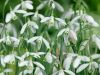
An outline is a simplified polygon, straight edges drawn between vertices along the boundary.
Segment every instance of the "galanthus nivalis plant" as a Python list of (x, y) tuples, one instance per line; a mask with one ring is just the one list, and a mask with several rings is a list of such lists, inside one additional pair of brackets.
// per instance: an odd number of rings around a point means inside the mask
[[(100, 27), (99, 26), (99, 25), (95, 20), (93, 17), (88, 14), (87, 15), (85, 4), (84, 6), (83, 0), (77, 0), (74, 4), (74, 6), (70, 7), (66, 12), (62, 5), (56, 1), (52, 0), (38, 0), (39, 2), (37, 6), (35, 6), (35, 1), (29, 0), (21, 0), (21, 2), (13, 8), (10, 7), (10, 11), (6, 13), (4, 20), (4, 22), (0, 23), (0, 75), (100, 75), (100, 56), (99, 52), (100, 48), (100, 36), (96, 34), (95, 35), (94, 28)], [(61, 16), (60, 17), (56, 15), (55, 11), (60, 12)], [(7, 4), (7, 0), (5, 3), (5, 8)], [(44, 13), (40, 12), (43, 10)]]

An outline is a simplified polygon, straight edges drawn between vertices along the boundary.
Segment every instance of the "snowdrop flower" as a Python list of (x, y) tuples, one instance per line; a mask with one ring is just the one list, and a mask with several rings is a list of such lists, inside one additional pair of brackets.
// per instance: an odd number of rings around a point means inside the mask
[(76, 42), (77, 40), (77, 35), (75, 31), (71, 30), (69, 32), (69, 36), (72, 42)]
[(45, 58), (48, 63), (52, 63), (53, 62), (53, 58), (51, 53), (49, 52), (48, 52), (45, 57)]
[(74, 60), (73, 65), (73, 67), (76, 68), (81, 64), (81, 60), (80, 56), (76, 56), (78, 57)]
[(95, 35), (93, 35), (92, 37), (93, 43), (94, 41), (96, 45), (100, 50), (100, 38)]
[(75, 73), (70, 70), (64, 70), (62, 69), (52, 74), (53, 75), (65, 75), (65, 73), (69, 74), (70, 75), (75, 75)]
[(37, 75), (44, 75), (42, 71), (39, 67), (36, 67), (34, 74)]
[(83, 15), (83, 19), (85, 19), (90, 25), (94, 27), (98, 27), (100, 25), (93, 19), (94, 18), (89, 15), (85, 14)]
[(3, 42), (7, 44), (8, 45), (14, 44), (12, 45), (15, 47), (17, 47), (19, 44), (20, 40), (14, 37), (6, 36), (7, 37), (2, 37), (4, 38), (0, 39), (0, 43)]
[(86, 47), (89, 42), (89, 40), (86, 40), (82, 42), (79, 50), (81, 51), (86, 48)]
[(71, 18), (74, 14), (73, 8), (72, 10), (71, 8), (66, 12), (65, 13), (62, 17), (62, 18), (67, 19), (65, 18), (70, 19), (71, 19)]
[(43, 9), (44, 7), (48, 5), (49, 6), (53, 9), (56, 9), (61, 12), (64, 12), (64, 8), (57, 2), (53, 0), (45, 0), (47, 1), (43, 1), (40, 5), (38, 5), (36, 9), (39, 10)]
[(18, 62), (18, 66), (21, 67), (27, 66), (28, 62), (27, 60), (22, 60)]
[(40, 58), (40, 56), (45, 54), (45, 52), (35, 52), (37, 53), (30, 52), (29, 54), (34, 57), (36, 58)]
[(58, 73), (58, 75), (65, 75), (63, 70), (60, 70)]
[(35, 63), (35, 65), (43, 70), (45, 70), (45, 67), (39, 62), (33, 62), (34, 65)]
[(49, 17), (44, 17), (40, 22), (42, 23), (49, 24), (49, 27), (51, 27), (55, 25), (56, 28), (63, 26), (67, 25), (66, 24), (66, 23), (63, 19), (57, 18), (53, 17), (55, 16), (51, 16)]
[(15, 55), (13, 54), (8, 54), (10, 55), (6, 55), (3, 60), (6, 65), (7, 62), (7, 64), (15, 62)]
[(38, 30), (38, 24), (37, 26), (36, 22), (32, 21), (29, 20), (28, 22), (23, 25), (21, 29), (20, 34), (23, 34), (28, 26), (32, 32), (35, 33), (36, 31), (37, 28)]
[(49, 48), (50, 50), (50, 46), (49, 43), (46, 39), (41, 36), (36, 36), (31, 38), (26, 42), (30, 43), (35, 41), (39, 41), (40, 44), (42, 44), (42, 41), (44, 43), (48, 50)]
[[(60, 30), (57, 36), (58, 37), (60, 37), (63, 33), (64, 35), (64, 41), (65, 39), (67, 43), (69, 41), (67, 41), (69, 37), (70, 39), (74, 44), (77, 40), (77, 36), (76, 32), (68, 28), (63, 28), (65, 29)], [(66, 43), (65, 42), (65, 44), (66, 44)]]
[(10, 13), (7, 13), (5, 20), (6, 23), (10, 22), (11, 20), (15, 20), (17, 18), (15, 12), (14, 11), (10, 11)]
[(29, 60), (26, 66), (26, 68), (23, 72), (24, 75), (29, 74), (31, 74), (33, 71), (33, 65), (32, 60)]
[(21, 4), (19, 4), (23, 7), (21, 8), (26, 10), (27, 9), (32, 10), (33, 8), (32, 1), (28, 0), (24, 1), (23, 0)]
[(69, 57), (65, 58), (65, 59), (63, 63), (63, 67), (65, 68), (65, 70), (71, 69), (70, 68), (72, 61), (73, 58), (72, 57)]

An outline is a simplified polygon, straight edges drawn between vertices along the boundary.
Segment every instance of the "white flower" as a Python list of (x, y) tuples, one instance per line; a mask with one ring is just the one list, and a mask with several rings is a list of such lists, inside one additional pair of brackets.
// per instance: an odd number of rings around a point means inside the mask
[(12, 19), (15, 20), (17, 18), (15, 12), (14, 11), (10, 11), (10, 13), (7, 13), (5, 20), (6, 23), (10, 22)]
[(15, 62), (15, 55), (13, 54), (8, 54), (10, 55), (6, 55), (3, 60), (5, 64), (6, 63), (11, 63)]
[(39, 67), (36, 67), (34, 74), (37, 75), (44, 75), (42, 71)]
[(100, 38), (99, 38), (95, 35), (93, 35), (92, 37), (93, 43), (94, 41), (96, 45), (100, 50)]
[(27, 66), (28, 62), (29, 61), (23, 60), (22, 60), (18, 62), (18, 66), (21, 67)]
[(45, 58), (48, 63), (52, 63), (53, 59), (52, 54), (49, 52), (48, 52), (45, 57)]
[(69, 32), (69, 36), (72, 42), (73, 41), (77, 41), (77, 35), (75, 31), (71, 30)]
[(64, 60), (63, 66), (65, 69), (66, 70), (70, 69), (70, 68), (72, 61), (73, 58), (70, 56), (68, 57)]
[(65, 75), (63, 70), (60, 70), (58, 73), (58, 75)]
[(74, 61), (73, 63), (73, 67), (76, 68), (81, 64), (81, 59), (79, 55)]
[(45, 17), (41, 19), (43, 20), (39, 21), (42, 23), (49, 24), (49, 27), (55, 26), (57, 28), (63, 26), (67, 25), (66, 24), (65, 20), (64, 20), (60, 18), (56, 18), (53, 16), (49, 16), (51, 17)]
[(43, 41), (43, 43), (44, 43), (48, 50), (49, 48), (50, 50), (50, 46), (49, 43), (46, 39), (41, 36), (36, 36), (31, 38), (26, 42), (30, 43), (33, 42), (37, 40), (41, 45)]
[(41, 69), (45, 70), (45, 67), (39, 62), (33, 62), (36, 66), (41, 68)]
[(22, 1), (21, 6), (22, 4), (22, 9), (27, 9), (32, 10), (33, 8), (32, 1), (26, 0), (27, 1)]
[[(47, 0), (49, 1), (44, 1), (39, 5), (38, 5), (36, 9), (39, 10), (43, 9), (44, 7), (48, 5), (51, 6), (53, 8), (51, 9), (56, 9), (61, 12), (64, 12), (64, 8), (57, 2), (52, 0)], [(50, 4), (51, 4), (52, 5), (50, 5)]]
[(94, 27), (98, 27), (100, 25), (93, 19), (94, 18), (89, 15), (85, 14), (83, 15), (85, 20), (92, 26)]
[(35, 30), (39, 28), (37, 24), (35, 23), (37, 22), (31, 21), (29, 20), (28, 22), (23, 25), (21, 29), (20, 34), (23, 34), (28, 26), (32, 32), (35, 33), (37, 31)]

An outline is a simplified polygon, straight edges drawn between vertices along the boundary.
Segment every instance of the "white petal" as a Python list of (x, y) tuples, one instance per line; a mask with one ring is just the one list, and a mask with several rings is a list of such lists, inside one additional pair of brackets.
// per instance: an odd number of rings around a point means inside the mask
[(71, 75), (75, 75), (75, 73), (69, 70), (64, 70), (67, 74)]
[(36, 69), (34, 73), (36, 75), (44, 75), (40, 68), (38, 67), (36, 67)]
[(45, 39), (43, 37), (43, 41), (47, 48), (47, 49), (51, 49), (50, 48), (49, 42)]
[(48, 63), (52, 63), (53, 60), (52, 55), (50, 52), (48, 52), (45, 57), (45, 58)]
[(60, 70), (58, 73), (58, 75), (65, 75), (63, 70)]
[(76, 68), (80, 65), (81, 61), (80, 57), (77, 57), (74, 61), (73, 63), (73, 67)]
[(66, 29), (64, 28), (65, 29), (60, 30), (57, 36), (58, 37), (59, 37), (64, 33)]
[(10, 22), (12, 18), (12, 14), (10, 13), (9, 12), (6, 16), (5, 21), (6, 23)]
[(40, 21), (41, 23), (46, 22), (52, 18), (50, 17), (46, 17), (44, 18)]
[(20, 61), (18, 64), (19, 67), (22, 67), (27, 66), (28, 62), (29, 61)]
[(39, 36), (36, 36), (31, 38), (26, 42), (30, 43), (33, 42), (39, 38)]
[(77, 36), (76, 32), (75, 32), (72, 30), (69, 31), (69, 36), (71, 39), (72, 40), (77, 41)]
[(55, 6), (60, 12), (64, 12), (64, 9), (58, 2), (54, 2)]
[(45, 68), (41, 63), (37, 62), (33, 62), (33, 63), (42, 69), (45, 70)]
[(63, 65), (66, 70), (68, 70), (70, 68), (72, 61), (72, 57), (68, 56), (70, 57), (67, 57), (64, 61)]
[(48, 1), (44, 1), (39, 5), (38, 5), (36, 9), (39, 10), (43, 9), (47, 4)]
[(24, 10), (18, 10), (14, 12), (22, 14), (28, 13)]
[(28, 9), (32, 10), (33, 8), (32, 4), (28, 3), (25, 2), (25, 7)]
[(20, 34), (23, 34), (24, 33), (27, 26), (27, 23), (23, 25), (21, 29)]
[(95, 54), (91, 55), (91, 58), (94, 59), (100, 58), (100, 54)]
[(35, 23), (37, 22), (29, 21), (28, 20), (28, 25), (30, 25), (34, 27), (36, 29), (38, 29), (39, 28), (37, 24)]
[(63, 19), (57, 18), (55, 18), (57, 21), (64, 25), (66, 25), (66, 23)]
[(76, 71), (76, 73), (78, 73), (82, 71), (86, 68), (88, 67), (89, 63), (84, 64), (80, 65)]
[(89, 62), (90, 60), (90, 58), (86, 56), (81, 56), (81, 60), (84, 62)]

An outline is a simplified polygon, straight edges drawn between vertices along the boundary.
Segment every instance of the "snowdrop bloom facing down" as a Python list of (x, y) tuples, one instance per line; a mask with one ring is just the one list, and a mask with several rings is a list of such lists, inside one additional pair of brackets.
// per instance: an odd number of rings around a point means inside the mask
[(49, 24), (49, 27), (55, 26), (56, 28), (59, 27), (67, 25), (66, 24), (66, 23), (63, 19), (59, 18), (55, 18), (54, 16), (49, 16), (51, 17), (44, 17), (40, 22), (42, 23)]
[(47, 1), (43, 1), (40, 5), (38, 5), (36, 9), (39, 10), (43, 9), (44, 7), (48, 5), (49, 6), (53, 9), (56, 9), (61, 12), (64, 12), (64, 8), (57, 2), (53, 0), (45, 0)]
[(58, 73), (58, 75), (65, 75), (63, 70), (60, 70)]
[(86, 14), (84, 14), (83, 17), (90, 25), (90, 26), (97, 27), (100, 25), (93, 19), (94, 18)]
[(7, 13), (5, 20), (6, 23), (10, 22), (11, 20), (15, 20), (17, 18), (15, 12), (14, 11), (10, 11), (10, 13)]
[(94, 41), (96, 45), (100, 50), (100, 38), (95, 35), (93, 35), (92, 37), (93, 43)]
[(9, 64), (13, 64), (11, 63), (15, 62), (15, 55), (13, 54), (8, 54), (10, 55), (6, 55), (3, 60), (6, 65), (6, 63)]
[(33, 4), (33, 2), (29, 0), (25, 0), (27, 1), (22, 1), (21, 5), (23, 10), (24, 8), (26, 10), (27, 9), (32, 10), (33, 8), (32, 2)]
[(71, 30), (69, 32), (69, 36), (72, 42), (76, 42), (77, 40), (77, 35), (75, 31)]
[(49, 48), (50, 50), (50, 47), (49, 43), (46, 39), (41, 36), (36, 36), (31, 38), (26, 42), (30, 43), (36, 41), (38, 41), (41, 45), (43, 41), (43, 43), (44, 43), (48, 50)]
[(35, 33), (37, 31), (35, 30), (39, 28), (37, 24), (35, 23), (37, 22), (31, 21), (29, 20), (28, 22), (23, 25), (21, 29), (20, 34), (23, 34), (28, 26), (32, 32)]
[(52, 63), (53, 62), (53, 58), (51, 53), (49, 52), (48, 52), (45, 57), (45, 58), (48, 63)]
[(36, 67), (34, 74), (35, 75), (44, 75), (42, 71), (39, 67)]

